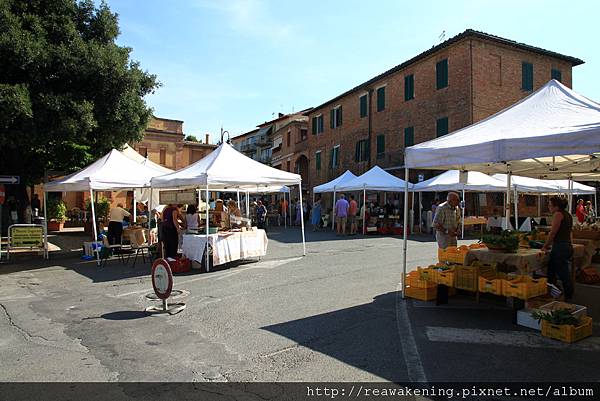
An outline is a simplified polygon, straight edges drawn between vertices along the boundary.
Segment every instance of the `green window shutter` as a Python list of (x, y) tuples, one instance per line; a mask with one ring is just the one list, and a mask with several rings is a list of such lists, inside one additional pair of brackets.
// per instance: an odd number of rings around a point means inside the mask
[(448, 119), (449, 118), (445, 117), (437, 120), (436, 127), (436, 136), (439, 137), (443, 136), (447, 134), (448, 134)]
[(522, 65), (522, 89), (526, 91), (532, 91), (533, 89), (533, 64), (527, 62), (523, 62)]
[(312, 119), (312, 134), (315, 135), (317, 134), (317, 119), (318, 118), (314, 117)]
[(370, 142), (369, 140), (365, 140), (364, 149), (364, 161), (366, 161), (370, 160)]
[(321, 168), (321, 152), (317, 152), (315, 155), (316, 166), (316, 170), (320, 170)]
[(367, 95), (362, 95), (364, 96), (361, 96), (359, 101), (360, 115), (361, 118), (366, 117), (368, 113), (367, 108), (367, 102), (368, 100)]
[(335, 111), (336, 110), (332, 109), (330, 111), (330, 127), (331, 129), (335, 128)]
[(448, 86), (448, 61), (449, 60), (445, 59), (436, 64), (436, 89), (440, 89), (444, 88)]
[(337, 126), (341, 126), (342, 124), (342, 106), (339, 106), (337, 118), (338, 118), (337, 125)]
[(414, 98), (414, 75), (410, 74), (412, 75), (405, 76), (405, 88), (404, 86), (405, 92), (405, 102)]
[(560, 82), (562, 82), (562, 73), (560, 70), (556, 69), (552, 69), (551, 72), (551, 79), (554, 79)]
[(404, 146), (406, 147), (413, 146), (414, 144), (414, 127), (406, 127), (404, 131)]
[(385, 135), (382, 134), (377, 136), (377, 141), (376, 146), (377, 144), (377, 158), (381, 158), (385, 152)]
[(385, 110), (385, 87), (382, 87), (377, 89), (377, 111), (379, 112)]
[(359, 162), (361, 158), (361, 142), (363, 141), (358, 141), (356, 142), (355, 151), (355, 162)]
[(335, 150), (336, 149), (332, 148), (330, 154), (330, 159), (329, 168), (332, 169), (333, 169), (334, 165), (334, 156), (335, 158), (334, 152), (335, 154)]

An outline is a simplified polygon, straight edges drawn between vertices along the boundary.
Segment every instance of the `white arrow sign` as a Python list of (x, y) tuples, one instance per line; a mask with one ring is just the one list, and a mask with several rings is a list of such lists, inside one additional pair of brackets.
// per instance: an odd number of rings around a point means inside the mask
[(9, 184), (19, 184), (20, 182), (20, 176), (14, 176), (7, 175), (3, 176), (0, 176), (0, 183)]

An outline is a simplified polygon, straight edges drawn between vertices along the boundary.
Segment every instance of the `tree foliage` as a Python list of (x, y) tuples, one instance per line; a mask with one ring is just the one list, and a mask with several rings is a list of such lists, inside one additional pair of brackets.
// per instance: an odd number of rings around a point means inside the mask
[(185, 137), (185, 141), (195, 142), (199, 142), (196, 136), (192, 135), (188, 135)]
[(91, 0), (0, 0), (0, 116), (0, 173), (20, 174), (26, 183), (40, 182), (45, 170), (71, 171), (84, 166), (114, 147), (120, 147), (126, 142), (139, 141), (151, 115), (151, 110), (144, 101), (144, 96), (153, 92), (159, 84), (155, 76), (143, 71), (138, 63), (130, 60), (130, 48), (119, 46), (114, 42), (119, 34), (118, 17), (104, 2), (97, 8)]

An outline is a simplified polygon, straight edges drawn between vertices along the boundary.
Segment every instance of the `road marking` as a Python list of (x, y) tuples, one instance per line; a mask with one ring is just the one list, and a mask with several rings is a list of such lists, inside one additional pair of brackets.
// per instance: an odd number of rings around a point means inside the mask
[[(176, 283), (178, 287), (193, 282), (212, 279), (217, 280), (230, 277), (240, 272), (253, 269), (271, 269), (299, 260), (303, 257), (295, 257), (286, 259), (272, 260), (257, 262), (252, 266), (243, 268), (237, 268), (231, 271), (227, 270), (220, 272), (212, 273), (186, 280), (178, 281)], [(142, 290), (132, 291), (116, 295), (108, 295), (108, 296), (117, 298), (146, 293), (152, 290), (150, 289), (144, 289)]]
[(489, 344), (520, 347), (558, 349), (588, 351), (600, 351), (600, 337), (591, 337), (572, 344), (563, 343), (549, 338), (544, 337), (538, 332), (498, 330), (471, 329), (447, 327), (426, 327), (426, 333), (429, 341), (438, 342), (464, 343), (473, 344)]
[(396, 289), (396, 313), (398, 332), (409, 381), (414, 382), (427, 382), (426, 375), (420, 358), (419, 353), (414, 336), (410, 319), (408, 315), (407, 304), (408, 300), (402, 300), (401, 295), (402, 286), (400, 283)]

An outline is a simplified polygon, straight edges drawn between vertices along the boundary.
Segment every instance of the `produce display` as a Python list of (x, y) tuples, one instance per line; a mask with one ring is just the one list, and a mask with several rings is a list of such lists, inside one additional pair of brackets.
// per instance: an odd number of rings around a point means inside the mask
[(490, 234), (482, 236), (482, 241), (489, 249), (494, 250), (501, 250), (509, 252), (514, 252), (518, 250), (520, 241), (519, 233), (507, 230), (505, 230), (499, 235)]
[(540, 322), (543, 320), (545, 320), (552, 324), (557, 325), (578, 325), (580, 322), (578, 318), (572, 315), (572, 310), (564, 308), (565, 309), (556, 309), (549, 312), (540, 311), (536, 311), (532, 313), (532, 317)]

